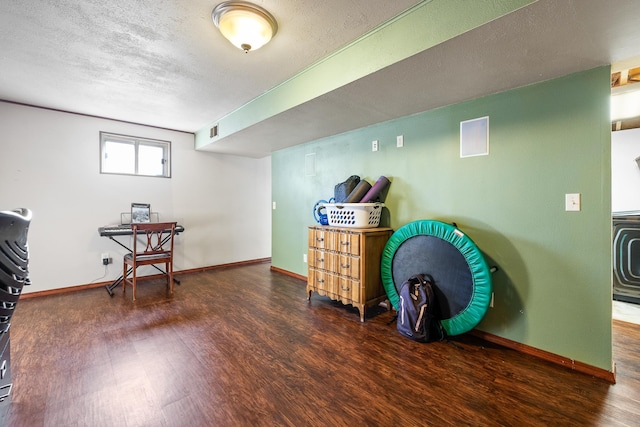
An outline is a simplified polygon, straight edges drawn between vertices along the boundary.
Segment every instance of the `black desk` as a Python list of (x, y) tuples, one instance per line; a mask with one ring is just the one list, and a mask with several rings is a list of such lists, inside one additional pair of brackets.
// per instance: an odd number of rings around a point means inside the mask
[[(130, 225), (118, 225), (116, 226), (104, 226), (98, 228), (98, 232), (101, 237), (107, 237), (129, 252), (132, 250), (129, 247), (118, 240), (114, 237), (121, 236), (133, 236), (133, 231)], [(124, 278), (121, 274), (115, 281), (107, 285), (106, 284), (106, 289), (110, 296), (113, 296), (113, 289), (120, 285)], [(176, 225), (175, 234), (178, 235), (186, 229), (181, 225)], [(163, 274), (167, 273), (155, 265), (151, 265)], [(162, 242), (163, 244), (167, 242), (169, 238), (167, 234)], [(180, 281), (174, 277), (173, 281), (180, 285)], [(142, 232), (138, 232), (138, 234), (143, 234)], [(130, 268), (128, 272), (132, 272)]]

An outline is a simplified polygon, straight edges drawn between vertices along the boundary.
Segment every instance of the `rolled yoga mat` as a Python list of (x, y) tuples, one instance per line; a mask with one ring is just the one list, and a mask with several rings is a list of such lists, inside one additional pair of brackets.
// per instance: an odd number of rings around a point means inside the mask
[(360, 201), (362, 203), (368, 203), (374, 201), (391, 182), (384, 176), (380, 176), (376, 182), (369, 190)]
[(367, 192), (371, 189), (371, 185), (365, 180), (361, 180), (348, 196), (344, 203), (358, 203)]

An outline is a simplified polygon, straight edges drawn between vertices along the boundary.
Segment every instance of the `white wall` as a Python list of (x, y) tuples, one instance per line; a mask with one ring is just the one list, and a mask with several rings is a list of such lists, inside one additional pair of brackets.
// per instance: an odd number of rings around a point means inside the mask
[[(194, 151), (194, 135), (126, 123), (0, 102), (0, 211), (24, 206), (34, 212), (29, 234), (31, 286), (24, 289), (25, 293), (114, 280), (121, 273), (124, 250), (108, 239), (98, 236), (97, 228), (102, 225), (120, 223), (120, 213), (129, 211), (131, 202), (148, 202), (162, 220), (177, 220), (187, 230), (176, 239), (175, 271), (269, 257), (271, 252), (271, 158), (254, 159)], [(101, 131), (172, 141), (172, 178), (137, 177), (99, 174), (99, 135)], [(100, 254), (108, 251), (114, 262), (105, 269), (100, 260)], [(124, 237), (123, 243), (128, 244), (130, 238)]]
[(612, 132), (611, 138), (612, 146), (611, 156), (612, 162), (612, 212), (640, 210), (640, 169), (634, 159), (640, 156), (640, 129), (631, 129), (627, 130)]

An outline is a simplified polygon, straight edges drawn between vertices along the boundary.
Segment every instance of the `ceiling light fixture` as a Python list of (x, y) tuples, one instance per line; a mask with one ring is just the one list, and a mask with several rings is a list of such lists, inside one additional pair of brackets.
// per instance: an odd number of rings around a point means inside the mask
[(258, 49), (270, 41), (272, 37), (276, 34), (278, 27), (276, 20), (268, 11), (261, 7), (248, 2), (240, 1), (226, 1), (217, 5), (212, 12), (212, 18), (214, 23), (218, 28), (224, 37), (228, 39), (233, 45), (247, 52)]

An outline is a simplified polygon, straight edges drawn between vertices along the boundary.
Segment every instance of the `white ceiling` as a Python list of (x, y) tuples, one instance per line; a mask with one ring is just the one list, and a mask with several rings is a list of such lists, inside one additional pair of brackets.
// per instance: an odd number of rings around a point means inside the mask
[[(418, 2), (407, 0), (384, 1), (380, 0), (275, 0), (253, 1), (269, 10), (278, 20), (279, 32), (269, 45), (246, 55), (221, 37), (211, 20), (211, 10), (220, 0), (139, 0), (23, 0), (0, 2), (0, 100), (26, 104), (190, 132), (194, 132), (230, 112)], [(371, 124), (592, 68), (640, 55), (640, 3), (636, 0), (540, 0), (521, 9), (236, 134), (207, 149), (214, 151), (258, 157), (280, 148)]]
[(14, 0), (0, 1), (0, 99), (92, 115), (192, 132), (235, 109), (359, 36), (415, 4), (416, 0), (322, 0), (275, 0), (253, 1), (269, 10), (279, 22), (279, 31), (271, 43), (259, 50), (246, 54), (233, 46), (221, 36), (211, 19), (212, 9), (222, 0)]

